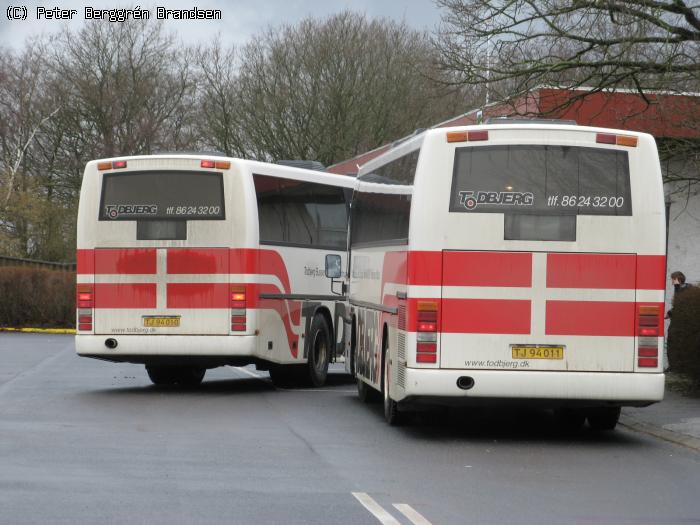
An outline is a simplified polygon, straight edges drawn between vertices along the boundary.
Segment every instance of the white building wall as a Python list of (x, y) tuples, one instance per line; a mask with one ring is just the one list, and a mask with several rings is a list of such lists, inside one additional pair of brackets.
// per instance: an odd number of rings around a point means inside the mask
[[(670, 281), (670, 274), (675, 271), (680, 271), (685, 274), (687, 282), (694, 284), (700, 284), (700, 175), (697, 164), (690, 162), (685, 165), (681, 163), (668, 163), (662, 167), (664, 175), (668, 174), (672, 176), (682, 174), (694, 176), (698, 183), (678, 182), (664, 184), (668, 218), (667, 279), (666, 298), (666, 311), (670, 310), (674, 291)], [(669, 328), (666, 321), (666, 330)]]

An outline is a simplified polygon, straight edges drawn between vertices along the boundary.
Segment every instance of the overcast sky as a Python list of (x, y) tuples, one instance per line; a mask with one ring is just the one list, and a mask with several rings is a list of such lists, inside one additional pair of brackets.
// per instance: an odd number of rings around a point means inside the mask
[[(151, 11), (151, 19), (155, 19), (155, 6), (184, 9), (196, 7), (204, 9), (221, 9), (222, 21), (166, 21), (166, 28), (175, 32), (187, 43), (207, 42), (216, 34), (221, 34), (221, 40), (227, 44), (244, 44), (254, 34), (269, 25), (292, 24), (307, 16), (323, 17), (345, 9), (361, 12), (371, 17), (388, 17), (398, 20), (405, 20), (409, 25), (418, 29), (431, 29), (439, 22), (440, 12), (431, 0), (163, 0), (159, 2), (127, 3), (117, 0), (104, 2), (97, 0), (87, 1), (63, 0), (42, 2), (33, 0), (3, 0), (0, 15), (0, 45), (18, 49), (22, 47), (27, 37), (70, 29), (76, 29), (86, 22), (83, 17), (84, 7), (111, 9), (138, 5)], [(66, 9), (77, 9), (77, 14), (71, 22), (36, 20), (36, 6), (50, 8), (56, 6)], [(27, 21), (8, 21), (7, 8), (14, 5), (25, 5), (29, 11)]]

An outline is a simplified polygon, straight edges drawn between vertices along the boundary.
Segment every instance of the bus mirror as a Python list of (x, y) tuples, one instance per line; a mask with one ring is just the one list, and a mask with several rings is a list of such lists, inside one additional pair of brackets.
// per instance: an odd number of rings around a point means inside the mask
[(325, 258), (325, 274), (327, 278), (335, 279), (341, 277), (341, 256), (332, 254), (327, 254)]

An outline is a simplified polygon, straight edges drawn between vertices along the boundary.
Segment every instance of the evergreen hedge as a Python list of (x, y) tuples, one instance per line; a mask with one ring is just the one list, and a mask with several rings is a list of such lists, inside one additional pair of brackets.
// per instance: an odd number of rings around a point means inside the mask
[(71, 328), (75, 327), (75, 272), (26, 267), (0, 267), (0, 327), (10, 327)]
[(700, 287), (694, 286), (676, 295), (673, 302), (672, 317), (668, 337), (668, 356), (672, 371), (682, 373), (691, 377), (696, 383), (700, 384)]

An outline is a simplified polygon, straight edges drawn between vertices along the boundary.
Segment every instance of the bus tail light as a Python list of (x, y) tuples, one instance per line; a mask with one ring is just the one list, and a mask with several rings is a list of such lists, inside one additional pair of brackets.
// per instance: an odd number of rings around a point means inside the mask
[(634, 136), (622, 135), (618, 135), (606, 133), (598, 133), (596, 136), (596, 142), (598, 143), (616, 145), (631, 147), (637, 147), (638, 143), (638, 138)]
[(233, 286), (231, 289), (231, 331), (246, 331), (246, 291), (245, 286)]
[(660, 307), (656, 305), (638, 305), (637, 317), (638, 321), (638, 347), (637, 351), (638, 363), (638, 367), (643, 368), (654, 368), (658, 367), (658, 340), (661, 320), (660, 315)]
[(416, 327), (417, 335), (416, 358), (417, 363), (437, 363), (437, 345), (438, 303), (435, 301), (417, 301), (416, 318), (417, 322)]
[(93, 327), (94, 290), (93, 286), (90, 284), (78, 284), (76, 287), (76, 303), (78, 311), (77, 319), (78, 323), (78, 331), (92, 331)]

